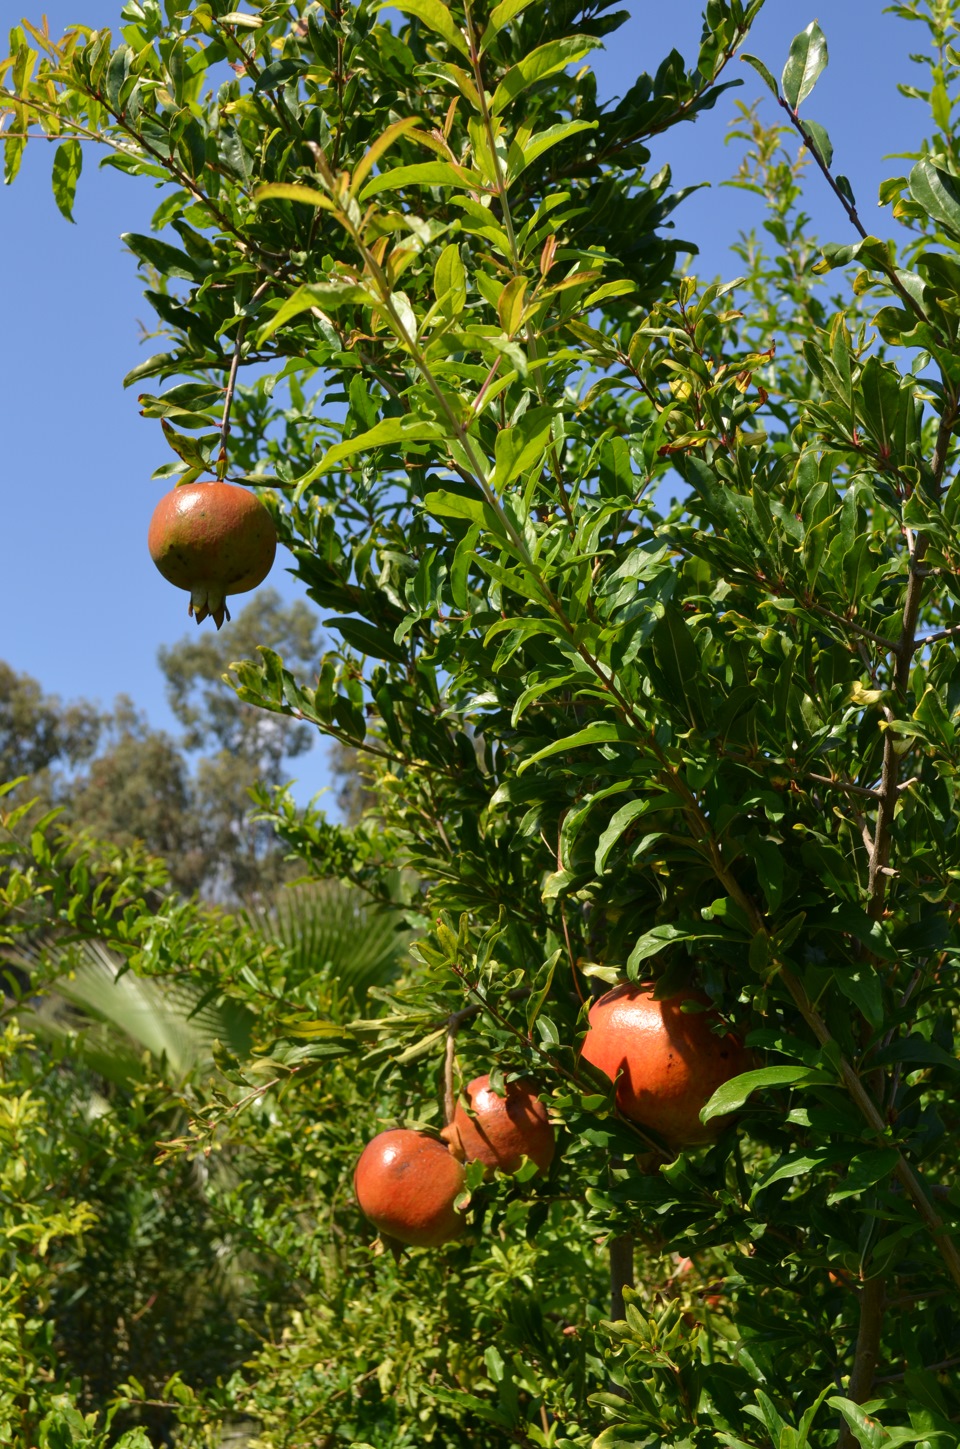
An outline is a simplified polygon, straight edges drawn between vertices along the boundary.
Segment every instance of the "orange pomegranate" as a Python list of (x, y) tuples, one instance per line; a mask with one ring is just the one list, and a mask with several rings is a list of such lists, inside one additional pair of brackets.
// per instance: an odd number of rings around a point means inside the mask
[(438, 1246), (458, 1236), (463, 1228), (463, 1217), (454, 1209), (454, 1202), (465, 1187), (465, 1173), (462, 1165), (445, 1143), (427, 1133), (408, 1129), (391, 1129), (381, 1133), (367, 1144), (356, 1166), (354, 1177), (355, 1192), (362, 1212), (380, 1232), (410, 1246)]
[(209, 614), (219, 628), (230, 616), (225, 601), (227, 595), (248, 592), (263, 581), (273, 564), (277, 539), (272, 517), (256, 495), (241, 487), (223, 482), (209, 482), (178, 486), (158, 501), (148, 532), (149, 551), (160, 573), (172, 584), (191, 593), (189, 612), (200, 624)]
[(481, 1161), (490, 1169), (498, 1168), (505, 1173), (517, 1172), (525, 1155), (544, 1173), (548, 1170), (555, 1151), (555, 1134), (542, 1102), (529, 1087), (518, 1081), (507, 1084), (505, 1098), (489, 1089), (490, 1076), (486, 1074), (471, 1080), (466, 1090), (471, 1112), (458, 1102), (453, 1122), (442, 1133), (456, 1148), (458, 1144), (467, 1161)]
[[(724, 1119), (702, 1124), (698, 1114), (717, 1088), (727, 1080), (751, 1068), (751, 1057), (734, 1033), (718, 1034), (711, 1029), (720, 1019), (703, 994), (687, 990), (665, 1000), (655, 1000), (652, 986), (625, 981), (594, 1003), (589, 1014), (589, 1028), (582, 1047), (582, 1058), (617, 1082), (616, 1103), (625, 1116), (653, 1130), (674, 1146), (707, 1142), (715, 1138)], [(689, 1002), (708, 1009), (685, 1013), (682, 1005)]]

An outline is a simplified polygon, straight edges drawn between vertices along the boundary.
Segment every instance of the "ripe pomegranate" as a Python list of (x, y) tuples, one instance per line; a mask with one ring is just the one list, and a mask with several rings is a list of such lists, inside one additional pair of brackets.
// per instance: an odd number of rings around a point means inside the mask
[(652, 985), (624, 982), (596, 1001), (589, 1012), (589, 1028), (582, 1047), (582, 1057), (617, 1082), (616, 1103), (625, 1116), (653, 1130), (674, 1146), (707, 1142), (718, 1134), (723, 1118), (702, 1125), (698, 1113), (722, 1083), (752, 1067), (750, 1055), (734, 1034), (718, 1035), (710, 1029), (720, 1019), (712, 1009), (690, 1013), (682, 1011), (684, 1002), (694, 1002), (709, 1008), (709, 1000), (699, 992), (685, 991), (664, 1001), (654, 999)]
[(555, 1151), (555, 1134), (542, 1102), (530, 1088), (517, 1080), (508, 1084), (504, 1098), (489, 1089), (490, 1076), (486, 1074), (471, 1080), (466, 1090), (472, 1111), (472, 1115), (458, 1102), (453, 1122), (442, 1132), (454, 1147), (459, 1147), (467, 1161), (481, 1161), (490, 1169), (499, 1168), (502, 1172), (511, 1173), (518, 1171), (525, 1154), (544, 1174), (548, 1170)]
[(452, 1205), (465, 1187), (465, 1173), (462, 1165), (445, 1143), (426, 1133), (409, 1129), (391, 1129), (381, 1133), (367, 1144), (358, 1162), (354, 1176), (355, 1191), (362, 1212), (380, 1232), (408, 1245), (436, 1247), (458, 1236), (463, 1228), (463, 1219)]
[(230, 616), (225, 603), (225, 595), (247, 592), (260, 584), (270, 571), (276, 551), (276, 531), (269, 513), (257, 496), (242, 487), (220, 481), (177, 486), (158, 502), (149, 526), (148, 545), (153, 560), (163, 577), (177, 587), (191, 591), (189, 613), (199, 623), (210, 614), (219, 629)]

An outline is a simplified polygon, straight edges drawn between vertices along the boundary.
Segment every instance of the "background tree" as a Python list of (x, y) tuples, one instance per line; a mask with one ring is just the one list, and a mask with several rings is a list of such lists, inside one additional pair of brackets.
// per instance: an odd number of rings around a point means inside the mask
[(293, 761), (312, 747), (316, 733), (305, 725), (270, 718), (240, 701), (225, 680), (232, 662), (248, 656), (261, 644), (296, 660), (299, 671), (316, 672), (318, 653), (316, 617), (303, 603), (284, 605), (274, 590), (263, 589), (248, 603), (225, 634), (188, 636), (158, 654), (160, 667), (167, 680), (169, 704), (184, 730), (183, 748), (198, 755), (190, 814), (201, 837), (206, 886), (233, 899), (243, 899), (255, 892), (266, 896), (291, 873), (276, 848), (276, 838), (271, 828), (251, 820), (250, 786), (258, 781), (269, 790), (287, 782)]
[(35, 775), (57, 763), (76, 764), (86, 760), (96, 750), (100, 735), (101, 719), (95, 707), (85, 702), (65, 707), (57, 696), (45, 695), (39, 683), (28, 675), (17, 672), (0, 660), (0, 774), (5, 782), (23, 775)]
[(138, 840), (168, 863), (174, 885), (186, 893), (199, 889), (235, 903), (255, 893), (264, 898), (293, 873), (284, 862), (271, 826), (253, 822), (250, 789), (257, 781), (268, 791), (287, 783), (292, 762), (312, 746), (316, 733), (305, 726), (266, 716), (239, 701), (224, 679), (233, 659), (255, 651), (257, 641), (278, 649), (309, 671), (316, 655), (316, 621), (304, 604), (284, 605), (274, 590), (264, 589), (239, 614), (228, 631), (215, 639), (188, 637), (161, 652), (159, 664), (168, 681), (170, 705), (185, 733), (177, 740), (153, 727), (126, 696), (119, 697), (110, 711), (84, 700), (65, 706), (56, 695), (46, 695), (37, 681), (0, 663), (0, 756), (4, 780), (29, 775), (21, 793), (37, 796), (46, 806), (57, 806), (73, 825), (86, 827), (98, 838), (127, 846)]

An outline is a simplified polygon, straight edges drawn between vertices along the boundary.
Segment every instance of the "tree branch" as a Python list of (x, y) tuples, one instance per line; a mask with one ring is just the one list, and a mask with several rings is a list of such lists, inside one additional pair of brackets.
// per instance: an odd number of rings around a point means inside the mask
[[(871, 1397), (879, 1354), (881, 1333), (885, 1303), (885, 1284), (883, 1278), (875, 1277), (864, 1280), (860, 1293), (860, 1311), (858, 1335), (848, 1387), (848, 1397), (856, 1403), (862, 1403)], [(852, 1449), (857, 1442), (845, 1421), (841, 1428), (839, 1449)]]
[(627, 1233), (610, 1240), (608, 1248), (610, 1271), (611, 1309), (611, 1321), (623, 1321), (626, 1316), (626, 1307), (623, 1293), (626, 1288), (633, 1289), (635, 1283), (634, 1276), (634, 1234)]

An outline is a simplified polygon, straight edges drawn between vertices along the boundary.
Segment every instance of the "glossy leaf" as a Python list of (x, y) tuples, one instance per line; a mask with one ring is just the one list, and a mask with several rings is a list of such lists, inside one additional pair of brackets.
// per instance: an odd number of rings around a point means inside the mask
[(915, 164), (910, 173), (909, 182), (911, 195), (927, 216), (936, 224), (943, 227), (954, 240), (960, 240), (960, 181), (928, 159), (923, 159)]
[(833, 1079), (824, 1072), (796, 1066), (770, 1066), (747, 1072), (731, 1079), (716, 1090), (700, 1113), (701, 1120), (705, 1123), (715, 1117), (730, 1113), (742, 1107), (754, 1092), (766, 1088), (802, 1087), (830, 1083)]
[(812, 91), (828, 62), (828, 55), (826, 39), (817, 22), (813, 21), (807, 28), (796, 36), (791, 45), (790, 54), (780, 79), (784, 98), (789, 107), (795, 112)]
[(529, 87), (585, 57), (596, 43), (588, 37), (570, 37), (565, 39), (553, 41), (536, 49), (508, 70), (494, 92), (490, 108), (496, 116), (515, 100)]
[(779, 97), (779, 88), (775, 79), (767, 67), (758, 57), (745, 53), (742, 58), (747, 63), (757, 72), (775, 97)]
[(465, 37), (455, 23), (448, 7), (440, 0), (402, 0), (394, 7), (405, 13), (415, 17), (469, 59), (469, 49)]

